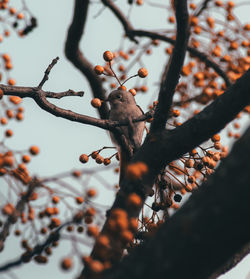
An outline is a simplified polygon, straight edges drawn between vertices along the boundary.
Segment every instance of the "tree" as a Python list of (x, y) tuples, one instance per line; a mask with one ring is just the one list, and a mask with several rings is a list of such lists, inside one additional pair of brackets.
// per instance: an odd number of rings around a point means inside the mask
[[(65, 46), (66, 57), (88, 80), (93, 97), (92, 105), (98, 109), (99, 119), (67, 110), (48, 100), (67, 97), (82, 97), (84, 92), (69, 90), (58, 93), (44, 91), (43, 87), (59, 58), (54, 59), (47, 68), (41, 82), (36, 86), (15, 86), (13, 79), (8, 79), (8, 85), (0, 85), (3, 102), (9, 96), (9, 101), (18, 106), (11, 109), (2, 103), (8, 118), (22, 119), (23, 110), (19, 105), (22, 98), (32, 98), (40, 108), (58, 117), (112, 131), (130, 158), (126, 173), (120, 183), (113, 205), (107, 210), (104, 224), (99, 220), (105, 217), (92, 199), (97, 194), (95, 189), (86, 187), (86, 182), (81, 178), (88, 170), (76, 170), (46, 178), (31, 176), (26, 165), (31, 157), (21, 151), (21, 158), (2, 141), (1, 176), (8, 181), (8, 189), (16, 198), (15, 204), (9, 200), (2, 205), (3, 220), (0, 235), (2, 250), (11, 228), (15, 227), (14, 234), (23, 236), (21, 244), (25, 251), (17, 260), (12, 260), (0, 267), (2, 272), (32, 260), (40, 264), (47, 263), (53, 248), (64, 238), (70, 237), (73, 247), (82, 243), (88, 245), (85, 234), (79, 238), (84, 229), (95, 241), (91, 254), (82, 258), (84, 268), (78, 278), (119, 278), (126, 276), (137, 278), (163, 275), (172, 278), (203, 278), (216, 277), (238, 263), (249, 251), (249, 159), (249, 128), (242, 137), (237, 131), (244, 122), (244, 118), (249, 112), (249, 83), (249, 24), (242, 24), (234, 11), (240, 3), (217, 1), (193, 1), (177, 0), (161, 4), (147, 3), (152, 9), (167, 10), (170, 29), (160, 32), (134, 28), (126, 15), (124, 6), (142, 13), (145, 6), (142, 1), (128, 1), (126, 5), (104, 0), (97, 16), (102, 17), (103, 9), (109, 9), (122, 26), (125, 34), (124, 45), (117, 52), (105, 51), (104, 66), (91, 64), (79, 45), (85, 28), (90, 2), (76, 0), (72, 22), (68, 30)], [(108, 92), (107, 87), (124, 89), (124, 83), (131, 79), (135, 81), (131, 94), (149, 92), (144, 80), (150, 79), (153, 58), (144, 66), (147, 55), (164, 56), (152, 48), (160, 48), (160, 42), (171, 44), (165, 50), (167, 63), (161, 68), (157, 64), (157, 98), (149, 107), (149, 111), (140, 118), (132, 121), (148, 121), (148, 131), (142, 147), (133, 155), (118, 128), (123, 125), (131, 125), (129, 121), (122, 123), (108, 120), (108, 106), (105, 100)], [(119, 156), (114, 153), (105, 158), (100, 154), (109, 148), (105, 146), (90, 153), (80, 155), (80, 161), (86, 164), (90, 157), (98, 163), (108, 166)], [(230, 153), (227, 147), (222, 145), (220, 139), (225, 133), (218, 134), (233, 120), (233, 126), (227, 130), (228, 139), (238, 139)], [(24, 238), (24, 229), (17, 229), (20, 223), (31, 229), (31, 235), (40, 235), (33, 239)], [(62, 270), (72, 269), (72, 258), (65, 256), (61, 262)], [(187, 192), (193, 193), (186, 203), (179, 209), (179, 202)], [(19, 34), (24, 36), (28, 27), (32, 30), (36, 22), (30, 15), (31, 24), (23, 28)], [(10, 18), (17, 14), (7, 5), (8, 1), (3, 1), (2, 8), (10, 13)], [(11, 69), (10, 57), (3, 54), (6, 72)], [(36, 145), (29, 148), (30, 155), (37, 155), (40, 151)], [(129, 70), (138, 72), (139, 78), (128, 75)], [(78, 208), (67, 202), (67, 198), (73, 198)], [(58, 214), (63, 206), (68, 218)], [(98, 170), (89, 170), (89, 174), (98, 177)], [(13, 133), (9, 128), (6, 132), (6, 138), (11, 137)], [(7, 118), (1, 117), (2, 125), (7, 124)], [(74, 184), (85, 186), (80, 192)], [(53, 186), (55, 182), (62, 187), (63, 191)], [(178, 209), (172, 217), (171, 211)], [(42, 203), (44, 195), (48, 199)], [(82, 255), (78, 247), (75, 251)], [(125, 258), (124, 251), (128, 254)]]

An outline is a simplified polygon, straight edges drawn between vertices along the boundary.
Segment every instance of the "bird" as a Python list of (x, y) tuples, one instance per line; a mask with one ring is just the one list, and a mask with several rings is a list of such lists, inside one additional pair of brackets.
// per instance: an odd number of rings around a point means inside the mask
[(141, 145), (143, 134), (144, 128), (145, 126), (144, 121), (136, 122), (132, 122), (133, 119), (135, 119), (144, 114), (142, 110), (136, 103), (134, 96), (129, 92), (121, 89), (117, 89), (110, 93), (107, 99), (110, 105), (109, 120), (118, 121), (128, 121), (128, 125), (124, 126), (120, 126), (120, 131), (125, 140), (127, 145), (131, 152), (129, 154), (128, 150), (124, 150), (124, 147), (118, 143), (114, 134), (110, 131), (111, 140), (117, 146), (120, 162), (120, 181), (124, 176), (127, 166), (132, 155), (138, 150)]

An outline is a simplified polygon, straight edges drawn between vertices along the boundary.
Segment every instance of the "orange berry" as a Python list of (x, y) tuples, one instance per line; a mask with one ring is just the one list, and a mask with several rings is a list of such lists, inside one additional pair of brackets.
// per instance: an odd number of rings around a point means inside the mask
[(17, 18), (20, 20), (24, 18), (24, 14), (22, 13), (18, 13)]
[(10, 215), (14, 212), (15, 208), (13, 204), (9, 203), (5, 205), (2, 209), (2, 213), (5, 215)]
[(221, 144), (218, 140), (217, 142), (214, 142), (214, 148), (217, 150), (221, 149)]
[(4, 117), (3, 116), (0, 120), (0, 121), (2, 125), (6, 125), (8, 122), (8, 120)]
[(12, 86), (14, 86), (16, 82), (13, 78), (11, 78), (8, 80), (8, 84)]
[(14, 14), (16, 13), (16, 9), (14, 7), (10, 7), (12, 8), (9, 8), (9, 13), (13, 15)]
[(136, 90), (134, 89), (130, 89), (129, 91), (134, 97), (136, 94)]
[(4, 92), (1, 88), (0, 91), (0, 98), (1, 100), (4, 94)]
[(13, 135), (13, 131), (9, 129), (8, 130), (7, 129), (5, 133), (6, 137), (11, 137)]
[(142, 203), (142, 199), (141, 198), (138, 194), (134, 193), (133, 193), (129, 195), (127, 200), (128, 204), (133, 206), (140, 207)]
[(93, 197), (96, 196), (97, 193), (95, 189), (89, 189), (87, 192), (87, 196), (89, 197)]
[(180, 115), (180, 111), (178, 110), (173, 110), (172, 112), (174, 117), (178, 117)]
[[(51, 220), (52, 223), (54, 227), (56, 227), (60, 226), (61, 222), (59, 218), (53, 217)], [(54, 214), (54, 209), (53, 212)]]
[(223, 6), (223, 2), (221, 0), (217, 0), (216, 2), (215, 0), (215, 5), (220, 7)]
[(87, 163), (89, 159), (89, 158), (86, 154), (82, 154), (79, 158), (80, 162), (83, 163)]
[(97, 237), (99, 233), (99, 228), (95, 225), (91, 225), (93, 226), (88, 226), (87, 231), (87, 233), (88, 235), (96, 238)]
[(129, 164), (126, 171), (127, 175), (130, 179), (140, 179), (142, 176), (143, 175), (148, 172), (148, 168), (146, 164), (142, 162), (137, 162), (135, 163)]
[(103, 56), (104, 60), (108, 62), (109, 62), (110, 60), (111, 62), (114, 57), (113, 53), (110, 51), (105, 51), (103, 54)]
[(195, 10), (196, 8), (196, 4), (194, 3), (190, 3), (189, 5), (190, 9)]
[(188, 168), (192, 168), (194, 165), (194, 161), (192, 159), (188, 159), (190, 160), (185, 161), (185, 166)]
[(101, 100), (98, 98), (93, 98), (91, 101), (91, 105), (95, 108), (100, 108), (102, 104)]
[(128, 230), (123, 230), (121, 233), (121, 238), (124, 242), (129, 243), (127, 242), (132, 242), (134, 238), (134, 236), (132, 232)]
[(140, 90), (143, 92), (147, 92), (148, 90), (147, 86), (143, 85), (145, 86), (141, 86)]
[(97, 240), (97, 244), (104, 247), (109, 247), (109, 244), (110, 242), (108, 237), (104, 235), (100, 235)]
[(94, 151), (91, 153), (91, 157), (94, 159), (96, 159), (99, 154), (98, 151)]
[(60, 197), (58, 196), (54, 196), (52, 197), (52, 201), (55, 205), (56, 204), (60, 201)]
[(119, 86), (118, 89), (121, 90), (126, 91), (128, 89), (124, 86)]
[(141, 5), (143, 5), (143, 0), (136, 0), (136, 4), (140, 6)]
[(244, 30), (249, 31), (250, 31), (250, 23), (246, 23), (248, 24), (244, 25), (243, 29), (244, 27)]
[(191, 192), (193, 188), (191, 184), (187, 184), (185, 187), (185, 189), (187, 192)]
[(14, 164), (14, 158), (11, 156), (5, 156), (4, 159), (3, 164), (8, 167), (12, 167)]
[(16, 119), (20, 121), (23, 120), (23, 114), (18, 112), (16, 115)]
[(76, 170), (72, 172), (72, 175), (77, 178), (81, 177), (82, 176), (82, 172), (77, 170)]
[(25, 164), (26, 163), (30, 162), (31, 159), (29, 155), (24, 155), (22, 156), (22, 160)]
[(10, 34), (10, 31), (9, 30), (5, 30), (4, 33), (4, 34), (7, 38)]
[(171, 23), (175, 23), (175, 17), (174, 16), (170, 16), (168, 19), (169, 22)]
[(235, 3), (232, 1), (228, 1), (227, 6), (230, 10), (231, 9), (235, 6)]
[(9, 101), (16, 105), (20, 104), (22, 101), (22, 99), (20, 97), (16, 96), (10, 96), (9, 99)]
[(103, 74), (104, 70), (104, 68), (102, 66), (98, 65), (97, 64), (94, 68), (95, 73), (99, 75)]
[(95, 160), (97, 164), (101, 164), (104, 163), (104, 158), (100, 155), (98, 153), (98, 155)]
[(61, 268), (65, 270), (69, 270), (71, 267), (72, 269), (73, 263), (71, 258), (64, 258), (61, 263)]
[(112, 161), (108, 158), (105, 158), (104, 161), (104, 165), (109, 165), (111, 162)]
[(13, 118), (14, 116), (14, 112), (11, 110), (6, 110), (6, 114), (9, 119)]
[(216, 142), (220, 141), (220, 135), (218, 134), (214, 134), (216, 135), (212, 136), (211, 140), (214, 142)]
[(37, 155), (40, 151), (38, 146), (31, 146), (29, 150), (29, 152), (33, 155)]
[(138, 76), (142, 78), (145, 78), (148, 74), (148, 72), (146, 68), (140, 68), (138, 71)]
[(81, 196), (77, 197), (76, 196), (75, 200), (77, 204), (82, 204), (84, 201), (83, 197), (79, 197)]

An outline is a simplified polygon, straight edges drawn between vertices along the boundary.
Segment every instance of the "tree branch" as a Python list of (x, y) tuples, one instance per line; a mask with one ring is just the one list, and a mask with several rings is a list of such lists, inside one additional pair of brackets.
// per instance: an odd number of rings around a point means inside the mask
[[(92, 90), (94, 97), (103, 100), (105, 99), (105, 91), (102, 86), (102, 82), (99, 76), (97, 76), (93, 69), (93, 66), (83, 55), (79, 48), (79, 44), (82, 37), (83, 32), (87, 16), (89, 0), (81, 1), (83, 0), (75, 0), (75, 5), (73, 19), (68, 31), (68, 33), (65, 45), (65, 55), (71, 62), (87, 79)], [(99, 109), (99, 114), (102, 119), (107, 119), (109, 110), (107, 105), (108, 104), (104, 103)]]
[(81, 216), (81, 218), (80, 219), (77, 215), (72, 218), (72, 220), (67, 221), (52, 232), (50, 234), (45, 240), (43, 243), (39, 244), (36, 245), (32, 250), (25, 253), (15, 260), (9, 262), (1, 266), (0, 267), (0, 272), (4, 272), (10, 269), (11, 268), (18, 266), (30, 260), (33, 256), (40, 255), (44, 250), (47, 247), (52, 243), (60, 238), (60, 233), (63, 228), (73, 223), (77, 223), (81, 221), (81, 219), (84, 215), (80, 212), (79, 216)]
[[(218, 64), (211, 60), (210, 59), (208, 55), (192, 47), (188, 46), (187, 47), (187, 51), (194, 56), (200, 59), (200, 61), (204, 62), (205, 63), (207, 67), (211, 67), (217, 74), (223, 78), (228, 88), (231, 84), (231, 83), (226, 73), (222, 70)], [(152, 39), (156, 39), (167, 42), (173, 45), (177, 42), (173, 39), (165, 36), (156, 32), (154, 32), (143, 30), (132, 30), (131, 33), (134, 36), (144, 37), (148, 37)]]
[[(61, 117), (67, 119), (71, 121), (77, 122), (94, 126), (107, 130), (111, 130), (113, 131), (116, 127), (125, 126), (129, 124), (127, 120), (117, 122), (119, 121), (104, 120), (85, 115), (80, 114), (73, 112), (70, 110), (63, 109), (49, 102), (46, 98), (51, 98), (60, 99), (64, 97), (71, 96), (83, 96), (84, 92), (80, 91), (81, 92), (76, 92), (72, 90), (67, 91), (58, 93), (44, 91), (36, 87), (28, 87), (12, 86), (0, 84), (0, 89), (3, 89), (4, 95), (9, 96), (7, 95), (17, 96), (21, 98), (31, 98), (44, 110), (52, 114), (57, 117)], [(153, 111), (149, 111), (136, 119), (131, 120), (134, 122), (145, 121), (153, 116)]]
[(231, 153), (222, 163), (217, 170), (200, 189), (197, 190), (176, 214), (165, 223), (162, 226), (154, 237), (138, 249), (136, 249), (119, 264), (102, 274), (102, 278), (108, 279), (123, 278), (144, 278), (161, 277), (165, 276), (176, 279), (183, 278), (192, 278), (196, 279), (207, 278), (242, 247), (248, 243), (250, 239), (250, 226), (248, 221), (249, 217), (250, 207), (249, 201), (250, 193), (249, 183), (250, 183), (249, 161), (250, 147), (250, 127), (243, 137), (235, 144)]
[(20, 217), (22, 212), (24, 211), (25, 207), (26, 204), (36, 188), (40, 185), (40, 183), (38, 179), (35, 178), (31, 180), (31, 182), (27, 185), (28, 189), (25, 195), (23, 195), (17, 203), (14, 210), (13, 209), (13, 213), (9, 215), (5, 223), (4, 223), (2, 231), (0, 233), (0, 251), (3, 249), (4, 243), (9, 233), (10, 226), (17, 222), (18, 217)]
[(180, 74), (184, 61), (189, 36), (189, 32), (187, 2), (186, 0), (176, 1), (176, 10), (177, 32), (177, 37), (172, 56), (171, 56), (169, 65), (165, 75), (163, 77), (158, 98), (158, 103), (156, 107), (153, 121), (150, 128), (150, 133), (154, 133), (160, 130), (165, 129), (166, 122), (169, 115), (169, 111), (171, 107), (174, 93), (179, 80)]
[(46, 81), (48, 80), (51, 69), (53, 68), (59, 59), (59, 57), (56, 57), (56, 58), (52, 60), (52, 62), (47, 68), (45, 72), (44, 76), (42, 80), (38, 86), (39, 89), (41, 89)]
[[(156, 39), (167, 42), (173, 45), (175, 45), (176, 42), (177, 41), (164, 35), (156, 32), (148, 31), (144, 30), (134, 29), (130, 23), (126, 18), (122, 12), (113, 2), (105, 0), (102, 1), (106, 3), (104, 4), (109, 7), (115, 15), (121, 22), (123, 26), (127, 36), (130, 40), (138, 42), (135, 38), (136, 36), (139, 37), (147, 37), (152, 39), (152, 40)], [(200, 61), (204, 62), (205, 63), (207, 67), (209, 67), (213, 68), (216, 73), (223, 78), (228, 88), (231, 84), (231, 83), (225, 72), (221, 69), (219, 65), (210, 59), (206, 54), (201, 52), (193, 47), (187, 46), (187, 51), (194, 56), (200, 59)], [(205, 0), (206, 3), (207, 0)]]
[(220, 275), (224, 274), (230, 270), (234, 267), (246, 256), (250, 253), (250, 242), (247, 244), (234, 255), (224, 264), (215, 272), (208, 278), (211, 279), (215, 279), (219, 277)]
[[(250, 103), (250, 69), (230, 88), (202, 111), (198, 114), (178, 127), (170, 131), (163, 131), (153, 136), (148, 135), (142, 146), (131, 159), (131, 163), (142, 162), (148, 167), (148, 171), (139, 179), (134, 179), (127, 177), (124, 178), (121, 184), (115, 200), (112, 206), (111, 211), (116, 208), (120, 208), (127, 212), (128, 218), (138, 217), (142, 207), (131, 207), (127, 202), (127, 197), (132, 193), (138, 194), (141, 198), (143, 205), (154, 182), (161, 170), (165, 168), (167, 164), (178, 158), (204, 142), (224, 128), (224, 126), (235, 118), (238, 113), (244, 109), (244, 107)], [(118, 246), (120, 250), (117, 250), (117, 244), (114, 236), (114, 253), (109, 254), (106, 259), (107, 261), (111, 260), (112, 263), (119, 261), (118, 252), (122, 255), (122, 251), (125, 247), (125, 245)], [(108, 228), (109, 216), (104, 225), (102, 232), (104, 234), (108, 233)], [(93, 259), (96, 253), (92, 253)], [(115, 252), (116, 257), (113, 256)]]

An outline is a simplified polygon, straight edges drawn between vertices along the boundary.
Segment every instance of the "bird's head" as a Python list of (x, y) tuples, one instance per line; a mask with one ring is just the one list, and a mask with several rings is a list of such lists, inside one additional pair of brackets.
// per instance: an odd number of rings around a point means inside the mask
[(114, 107), (116, 107), (120, 105), (127, 105), (136, 104), (135, 101), (134, 97), (130, 92), (123, 90), (119, 90), (119, 89), (111, 92), (108, 97), (107, 100), (110, 104), (111, 108)]

